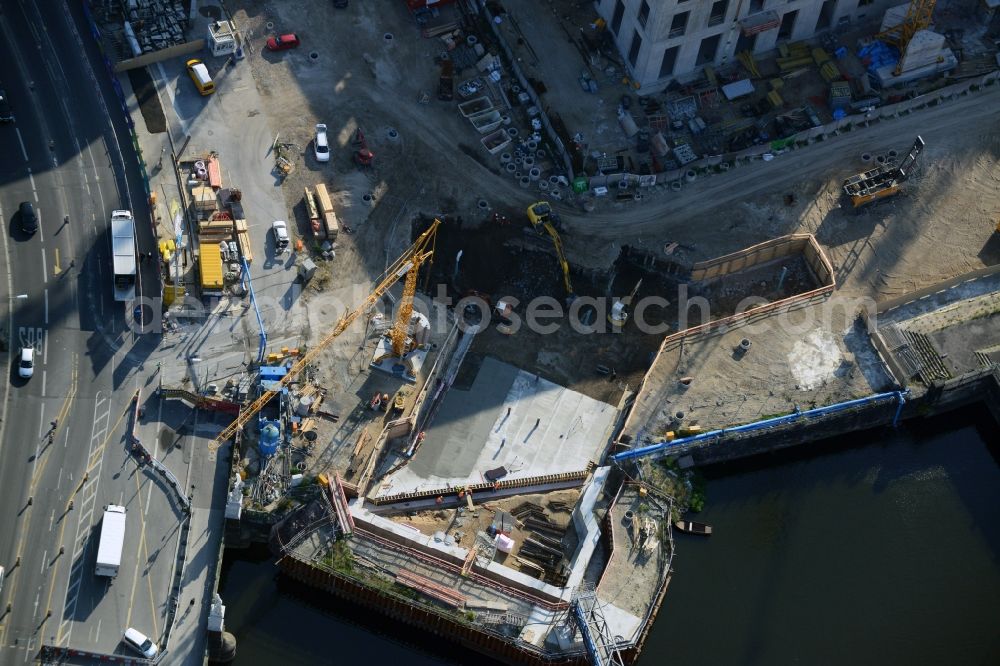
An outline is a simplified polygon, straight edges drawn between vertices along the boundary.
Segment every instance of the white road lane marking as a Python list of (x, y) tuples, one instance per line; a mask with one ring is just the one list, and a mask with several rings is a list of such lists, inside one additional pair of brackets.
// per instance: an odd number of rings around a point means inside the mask
[[(41, 558), (41, 562), (40, 573), (43, 574), (46, 566), (47, 556), (47, 548), (43, 553), (43, 558)], [(37, 597), (36, 599), (35, 605), (37, 613), (37, 607), (39, 600)]]
[(36, 185), (31, 171), (29, 168), (28, 174), (31, 185), (36, 203), (39, 201)]
[[(103, 455), (95, 457), (103, 443), (110, 425), (111, 405), (106, 396), (98, 391), (95, 397), (92, 432), (87, 460), (87, 469), (90, 474), (90, 480), (84, 484), (81, 493), (82, 497), (78, 505), (79, 511), (72, 556), (73, 565), (67, 578), (63, 609), (63, 618), (59, 625), (59, 631), (64, 644), (70, 644), (74, 623), (71, 619), (75, 616), (84, 569), (83, 564), (85, 560), (89, 542), (89, 532), (91, 527), (103, 462)], [(99, 409), (107, 402), (107, 409)]]
[(47, 326), (49, 322), (49, 310), (48, 291), (46, 288), (44, 291), (44, 322)]
[(51, 532), (53, 528), (54, 524), (55, 510), (53, 509), (50, 515), (49, 530)]
[[(44, 233), (42, 223), (42, 218), (40, 209), (36, 209), (36, 215), (38, 219), (38, 231), (41, 243), (44, 244)], [(38, 199), (36, 192), (36, 203)]]
[[(7, 234), (0, 234), (0, 239), (3, 245), (7, 283), (7, 292), (9, 296), (13, 293), (11, 265), (9, 257), (9, 248), (7, 238)], [(4, 441), (5, 422), (6, 422), (10, 391), (12, 382), (5, 382), (6, 386), (4, 394), (2, 413), (0, 413), (0, 443)], [(8, 317), (8, 328), (7, 335), (9, 340), (13, 339), (14, 316)], [(2, 207), (0, 207), (0, 219), (3, 219), (3, 214)], [(0, 451), (2, 449), (2, 444), (0, 444)]]
[(43, 428), (44, 426), (44, 422), (45, 416), (44, 411), (44, 404), (40, 406), (40, 419), (38, 435), (39, 437), (43, 436), (44, 432)]
[(29, 161), (28, 155), (19, 128), (15, 128), (16, 134), (19, 142), (23, 157), (26, 162)]
[(46, 397), (46, 387), (47, 375), (47, 371), (43, 370), (42, 375), (42, 382), (41, 397)]
[[(47, 356), (48, 346), (47, 341), (48, 333), (47, 328), (44, 332), (43, 349), (43, 365), (47, 365)], [(47, 316), (46, 317), (46, 323), (48, 323), (47, 320)], [(47, 289), (46, 291), (46, 297), (47, 295)], [(47, 298), (46, 303), (47, 305)], [(46, 310), (46, 316), (47, 312)]]
[(44, 248), (42, 248), (41, 251), (42, 256), (43, 274), (43, 282), (47, 283), (47, 279), (48, 275), (47, 270), (47, 265)]

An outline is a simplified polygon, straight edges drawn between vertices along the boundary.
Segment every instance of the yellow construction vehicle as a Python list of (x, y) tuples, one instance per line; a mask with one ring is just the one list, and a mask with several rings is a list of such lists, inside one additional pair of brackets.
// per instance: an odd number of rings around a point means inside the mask
[(854, 208), (858, 208), (878, 200), (895, 195), (899, 192), (902, 184), (910, 176), (918, 158), (925, 145), (924, 141), (918, 136), (909, 152), (899, 165), (886, 163), (846, 179), (843, 184), (844, 193), (851, 201)]
[(363, 303), (343, 316), (329, 333), (314, 347), (301, 356), (280, 381), (275, 383), (251, 404), (241, 410), (236, 419), (220, 433), (218, 437), (209, 444), (209, 450), (215, 451), (238, 432), (247, 423), (280, 391), (294, 381), (305, 368), (316, 360), (319, 354), (328, 346), (362, 314), (372, 309), (381, 297), (402, 277), (406, 276), (404, 291), (404, 305), (409, 292), (409, 307), (403, 307), (391, 334), (394, 350), (399, 339), (401, 351), (406, 340), (406, 325), (399, 322), (408, 322), (412, 309), (412, 302), (419, 265), (433, 254), (433, 246), (440, 220), (436, 219), (417, 239), (383, 274), (380, 281)]
[(558, 216), (552, 209), (549, 203), (543, 201), (532, 204), (527, 210), (527, 215), (533, 229), (539, 234), (548, 233), (554, 245), (559, 263), (563, 273), (564, 286), (570, 300), (574, 297), (573, 288), (570, 279), (569, 265), (564, 253), (561, 239), (557, 230), (560, 223)]

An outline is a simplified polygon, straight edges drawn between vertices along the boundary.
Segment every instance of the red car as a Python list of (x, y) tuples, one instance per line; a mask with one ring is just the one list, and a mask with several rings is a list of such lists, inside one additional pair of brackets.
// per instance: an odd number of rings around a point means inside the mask
[(267, 50), (274, 51), (286, 50), (298, 47), (300, 45), (300, 41), (297, 35), (293, 33), (283, 35), (269, 38), (267, 41)]

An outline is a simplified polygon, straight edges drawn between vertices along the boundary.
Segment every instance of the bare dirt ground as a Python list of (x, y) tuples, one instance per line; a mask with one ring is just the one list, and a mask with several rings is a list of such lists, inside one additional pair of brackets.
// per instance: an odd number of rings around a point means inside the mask
[[(550, 493), (522, 495), (475, 505), (475, 511), (470, 513), (465, 507), (425, 511), (391, 517), (394, 521), (418, 529), (421, 533), (431, 536), (440, 531), (456, 536), (457, 531), (462, 538), (456, 540), (459, 544), (468, 547), (475, 542), (475, 534), (479, 531), (485, 531), (493, 523), (496, 512), (501, 511), (509, 512), (527, 501), (543, 507), (546, 517), (553, 523), (559, 526), (568, 528), (570, 521), (570, 510), (580, 498), (580, 490), (556, 490)], [(515, 540), (515, 548), (507, 557), (515, 556), (524, 539), (532, 533), (515, 524), (509, 527), (509, 536)], [(498, 560), (505, 554), (497, 552)], [(557, 508), (553, 508), (553, 501)]]
[[(248, 60), (278, 140), (295, 144), (296, 170), (284, 180), (283, 193), (300, 238), (311, 246), (302, 189), (324, 181), (332, 191), (340, 222), (354, 233), (340, 233), (333, 262), (319, 261), (320, 270), (305, 294), (314, 339), (330, 328), (345, 308), (361, 303), (387, 265), (411, 243), (410, 218), (419, 213), (460, 215), (474, 225), (484, 215), (475, 205), (482, 196), (495, 203), (505, 199), (498, 190), (507, 189), (512, 196), (519, 193), (512, 183), (502, 180), (465, 153), (479, 138), (453, 106), (434, 99), (438, 70), (432, 59), (442, 47), (439, 40), (422, 39), (403, 2), (376, 6), (353, 2), (348, 10), (336, 10), (325, 0), (285, 3), (250, 1), (241, 3), (234, 16), (250, 29), (253, 50)], [(318, 379), (322, 386), (348, 385), (366, 336), (365, 326), (357, 324), (346, 331), (320, 364)], [(352, 137), (359, 126), (376, 156), (374, 168), (362, 171), (352, 163)], [(313, 155), (314, 125), (322, 121), (329, 126), (332, 158), (329, 164), (318, 164)], [(268, 35), (295, 30), (303, 42), (298, 50), (274, 53), (262, 49)], [(421, 92), (430, 93), (430, 103), (421, 104), (416, 100)], [(369, 207), (362, 198), (371, 193), (375, 203)], [(398, 137), (390, 140), (389, 129), (397, 129)], [(523, 209), (525, 202), (509, 210)]]
[[(323, 181), (335, 192), (340, 218), (355, 233), (339, 235), (334, 261), (325, 264), (306, 295), (313, 337), (330, 328), (344, 305), (360, 303), (381, 271), (411, 240), (410, 220), (416, 213), (462, 216), (468, 235), (450, 250), (439, 248), (438, 267), (453, 268), (456, 249), (474, 250), (477, 227), (484, 236), (473, 274), (467, 254), (454, 295), (474, 290), (496, 297), (509, 288), (519, 295), (563, 297), (558, 269), (547, 248), (488, 254), (494, 231), (482, 224), (487, 216), (475, 206), (480, 197), (512, 220), (501, 241), (517, 247), (525, 206), (539, 197), (500, 174), (499, 162), (478, 147), (478, 137), (451, 104), (434, 99), (438, 71), (433, 58), (443, 49), (438, 39), (423, 39), (403, 3), (374, 6), (358, 2), (339, 12), (322, 0), (287, 3), (247, 0), (235, 14), (251, 28), (255, 53), (248, 59), (276, 133), (298, 147), (297, 167), (282, 189), (301, 236), (307, 238), (301, 188)], [(715, 257), (785, 233), (814, 232), (834, 262), (841, 291), (885, 299), (1000, 260), (1000, 246), (993, 229), (1000, 210), (997, 115), (1000, 86), (923, 110), (715, 176), (704, 176), (675, 193), (660, 185), (635, 204), (599, 201), (594, 212), (582, 212), (582, 198), (564, 200), (559, 208), (567, 227), (563, 236), (578, 292), (588, 295), (627, 295), (638, 276), (606, 278), (625, 245), (658, 254), (671, 241), (681, 245), (675, 256), (689, 262)], [(546, 340), (504, 336), (490, 330), (472, 350), (492, 353), (605, 401), (614, 402), (626, 385), (637, 386), (661, 337), (657, 336), (583, 336), (566, 329)], [(905, 151), (918, 133), (928, 142), (917, 173), (900, 196), (858, 214), (841, 207), (840, 182), (864, 167), (861, 152)], [(347, 331), (321, 364), (319, 380), (325, 387), (352, 385), (352, 362), (361, 365), (366, 332), (360, 323)], [(361, 126), (377, 159), (375, 168), (362, 172), (351, 163), (351, 136)], [(330, 126), (333, 158), (329, 164), (319, 165), (312, 156), (313, 125), (320, 121)], [(266, 35), (291, 30), (300, 33), (302, 48), (278, 54), (260, 51)], [(598, 365), (617, 370), (616, 382), (592, 371)], [(374, 195), (373, 207), (362, 202), (364, 194)], [(429, 103), (417, 103), (420, 93), (429, 93)], [(591, 121), (600, 108), (583, 112)], [(785, 195), (793, 194), (795, 204), (785, 205)]]
[[(677, 193), (661, 193), (638, 204), (620, 205), (586, 215), (564, 216), (570, 229), (595, 237), (615, 238), (617, 242), (654, 250), (673, 240), (690, 247), (691, 260), (711, 258), (785, 233), (813, 232), (834, 261), (840, 288), (882, 300), (1000, 261), (1000, 250), (993, 231), (1000, 211), (1000, 136), (996, 124), (1000, 88), (994, 87), (861, 130), (857, 130), (753, 165), (696, 181)], [(927, 143), (916, 177), (906, 184), (903, 194), (858, 213), (841, 207), (840, 186), (845, 177), (864, 169), (860, 156), (864, 152), (883, 153), (893, 148), (902, 154), (919, 133)], [(796, 203), (791, 207), (784, 205), (784, 194), (795, 194)]]

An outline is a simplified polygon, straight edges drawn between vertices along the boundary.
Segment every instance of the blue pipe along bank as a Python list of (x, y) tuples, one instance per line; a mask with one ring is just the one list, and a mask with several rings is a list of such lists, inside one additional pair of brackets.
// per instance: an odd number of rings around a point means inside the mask
[(908, 391), (893, 391), (870, 396), (803, 411), (796, 406), (795, 411), (787, 415), (770, 418), (747, 424), (714, 430), (683, 438), (658, 442), (650, 445), (614, 454), (609, 459), (614, 462), (621, 462), (669, 451), (669, 450), (720, 438), (724, 435), (732, 433), (749, 432), (797, 422), (802, 420), (826, 415), (891, 400), (899, 401), (892, 423), (893, 427), (897, 427)]

